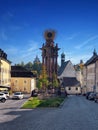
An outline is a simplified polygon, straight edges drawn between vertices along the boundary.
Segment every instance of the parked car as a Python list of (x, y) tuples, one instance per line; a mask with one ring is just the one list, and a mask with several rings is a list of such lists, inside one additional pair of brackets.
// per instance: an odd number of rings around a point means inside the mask
[(13, 96), (12, 95), (12, 99), (23, 99), (24, 96), (22, 92), (15, 92)]
[(5, 95), (6, 93), (6, 97), (9, 98), (9, 92), (7, 91), (2, 91)]
[(6, 100), (7, 99), (6, 94), (5, 94), (1, 92), (0, 93), (0, 101), (4, 103)]
[(89, 94), (93, 92), (87, 92), (86, 95), (86, 99), (88, 99)]
[(95, 94), (95, 100), (94, 98), (95, 102), (98, 102), (98, 93)]
[(97, 95), (93, 92), (91, 92), (88, 96), (89, 101), (90, 100), (94, 100), (95, 99), (95, 95)]
[(38, 94), (37, 90), (32, 90), (31, 97), (37, 97), (38, 95)]

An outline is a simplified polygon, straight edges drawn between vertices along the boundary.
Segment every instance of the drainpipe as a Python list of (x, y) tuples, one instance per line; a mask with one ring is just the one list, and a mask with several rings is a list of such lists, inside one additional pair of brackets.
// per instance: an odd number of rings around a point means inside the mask
[(94, 92), (96, 92), (96, 61), (95, 64), (95, 83)]
[(87, 65), (86, 68), (86, 93), (88, 89), (87, 86), (87, 71), (88, 73), (87, 69)]

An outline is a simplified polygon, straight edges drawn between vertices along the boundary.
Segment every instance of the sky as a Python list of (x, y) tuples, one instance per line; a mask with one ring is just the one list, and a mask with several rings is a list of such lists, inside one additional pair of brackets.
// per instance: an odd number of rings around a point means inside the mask
[(55, 44), (58, 43), (58, 47), (61, 48), (58, 53), (58, 63), (60, 66), (61, 62), (61, 53), (65, 53), (65, 61), (70, 60), (74, 64), (78, 64), (82, 59), (84, 63), (93, 55), (93, 50), (96, 49), (97, 54), (98, 52), (98, 0), (0, 0), (0, 47), (6, 54), (7, 52), (7, 58), (11, 61), (13, 65), (16, 64), (20, 63), (23, 61), (24, 63), (33, 62), (37, 55), (42, 63), (41, 50), (38, 48), (41, 48), (43, 43), (45, 43), (44, 35), (44, 31), (48, 29), (52, 29), (56, 31), (56, 36), (54, 40)]

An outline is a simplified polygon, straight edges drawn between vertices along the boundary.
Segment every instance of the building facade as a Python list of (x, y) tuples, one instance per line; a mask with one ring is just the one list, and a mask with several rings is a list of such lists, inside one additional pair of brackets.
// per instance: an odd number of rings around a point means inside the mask
[(6, 90), (10, 89), (11, 81), (11, 62), (7, 59), (7, 55), (1, 48), (0, 51), (0, 90)]
[(61, 66), (58, 71), (58, 78), (60, 81), (61, 87), (64, 88), (66, 89), (64, 90), (68, 93), (66, 94), (80, 94), (81, 92), (81, 86), (79, 81), (77, 80), (75, 68), (74, 67), (70, 60), (66, 61), (65, 62), (65, 57), (63, 52), (61, 55)]
[(79, 82), (80, 82), (81, 86), (81, 93), (84, 94), (86, 90), (85, 87), (84, 82), (85, 74), (83, 78), (83, 73), (85, 73), (86, 74), (84, 70), (86, 70), (82, 68), (84, 68), (84, 64), (82, 60), (80, 60), (80, 63), (75, 65), (74, 66), (76, 74), (76, 77)]
[(95, 90), (96, 88), (96, 92), (98, 92), (98, 58), (97, 56), (95, 68), (96, 68), (96, 75), (95, 76), (96, 86)]
[(92, 91), (93, 92), (98, 92), (98, 56), (95, 50), (94, 50), (93, 55), (88, 61), (87, 59), (87, 63), (86, 61), (84, 68), (83, 69), (84, 85), (85, 87), (86, 85), (86, 92)]
[(20, 91), (24, 93), (31, 93), (32, 91), (32, 90), (36, 89), (36, 79), (33, 74), (32, 72), (28, 71), (24, 68), (20, 66), (11, 66), (11, 88), (12, 92)]

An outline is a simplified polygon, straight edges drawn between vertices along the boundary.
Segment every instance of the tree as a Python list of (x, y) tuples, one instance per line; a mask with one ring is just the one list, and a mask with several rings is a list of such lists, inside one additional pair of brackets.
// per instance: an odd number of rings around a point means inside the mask
[(32, 71), (33, 69), (33, 63), (31, 62), (27, 62), (29, 63), (25, 64), (25, 66), (24, 66), (27, 70)]
[(14, 65), (17, 66), (21, 66), (25, 68), (29, 71), (31, 71), (37, 76), (35, 77), (39, 77), (39, 76), (41, 73), (42, 68), (42, 64), (40, 63), (35, 63), (29, 62), (26, 64), (25, 65), (23, 61), (20, 63)]
[(37, 71), (37, 72), (38, 78), (41, 72), (42, 66), (42, 64), (41, 63), (34, 63), (33, 66), (33, 71)]
[(42, 84), (42, 90), (43, 88), (46, 92), (46, 90), (48, 86), (48, 82), (49, 84), (48, 79), (48, 78), (45, 65), (42, 65), (42, 70), (39, 80), (39, 82), (43, 83)]
[(40, 89), (42, 88), (42, 83), (40, 78), (37, 82), (37, 88)]
[(57, 76), (54, 71), (53, 76), (53, 87), (56, 87), (56, 89), (59, 85), (58, 78), (57, 80)]
[(24, 62), (22, 61), (20, 65), (23, 67), (24, 66)]

